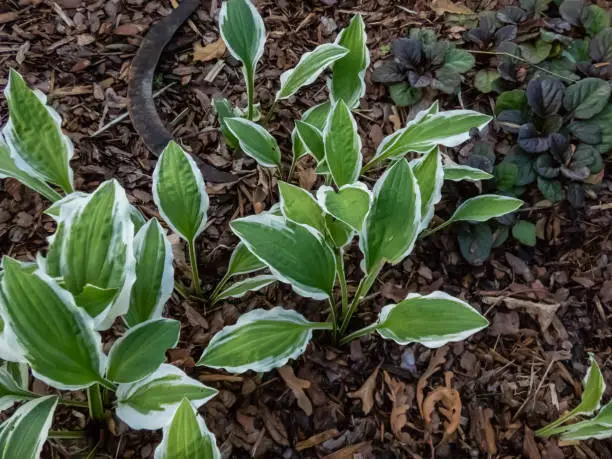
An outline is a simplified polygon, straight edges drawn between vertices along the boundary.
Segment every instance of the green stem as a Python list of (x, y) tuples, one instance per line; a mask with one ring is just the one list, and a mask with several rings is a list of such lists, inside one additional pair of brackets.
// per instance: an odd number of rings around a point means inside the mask
[(103, 421), (105, 418), (104, 406), (103, 405), (101, 393), (100, 386), (99, 384), (95, 384), (87, 388), (87, 392), (89, 407), (90, 415), (94, 420), (99, 421)]
[(48, 433), (48, 438), (55, 439), (79, 439), (86, 438), (86, 432), (82, 430), (73, 431), (61, 430), (55, 431), (51, 429)]
[(448, 220), (436, 227), (430, 230), (423, 230), (420, 236), (420, 239), (422, 239), (429, 236), (434, 233), (445, 228), (454, 222), (452, 220)]
[(546, 438), (549, 437), (555, 433), (555, 428), (560, 425), (568, 421), (576, 416), (576, 408), (565, 415), (553, 422), (535, 432), (537, 436)]
[(556, 73), (534, 64), (532, 64), (523, 58), (514, 55), (506, 52), (487, 51), (467, 50), (471, 53), (476, 54), (495, 55), (506, 56), (510, 58), (515, 59), (526, 64), (531, 66), (539, 70), (561, 79), (563, 79), (569, 82), (575, 82), (570, 78), (566, 77)]
[(375, 158), (361, 168), (360, 175), (363, 175), (369, 170), (377, 164), (378, 164), (379, 161)]
[(59, 399), (58, 403), (65, 406), (79, 407), (82, 408), (88, 408), (89, 406), (88, 402), (75, 401), (71, 400)]
[(330, 309), (330, 317), (332, 325), (333, 325), (332, 332), (334, 340), (336, 340), (338, 332), (338, 322), (336, 316), (335, 306), (333, 300), (330, 298), (328, 298), (328, 301)]
[(230, 278), (231, 276), (230, 272), (228, 271), (218, 283), (210, 296), (211, 303), (215, 303), (215, 300), (217, 296), (222, 290), (225, 285)]
[(192, 241), (188, 241), (188, 245), (190, 262), (192, 273), (193, 285), (195, 290), (196, 296), (200, 297), (202, 295), (202, 291), (200, 285), (197, 263), (195, 248), (195, 240), (190, 240)]
[(340, 340), (339, 344), (342, 345), (346, 344), (355, 339), (375, 331), (378, 325), (379, 324), (375, 323), (361, 329), (357, 330), (350, 334), (344, 337)]
[(383, 262), (379, 262), (361, 281), (351, 303), (347, 312), (344, 316), (341, 328), (340, 329), (340, 334), (343, 335), (347, 329), (349, 321), (355, 312), (360, 301), (367, 294), (381, 270), (384, 264)]
[(294, 156), (292, 160), (292, 161), (289, 172), (287, 178), (287, 182), (290, 183), (296, 167), (297, 162), (295, 156)]
[(254, 85), (255, 87), (254, 78), (254, 69), (250, 69), (245, 66), (245, 75), (247, 88), (248, 104), (248, 120), (253, 121), (254, 115)]
[(336, 253), (336, 270), (338, 274), (338, 278), (340, 286), (341, 291), (342, 309), (342, 316), (344, 317), (348, 310), (348, 292), (345, 273), (343, 261), (343, 254), (342, 249), (338, 249)]

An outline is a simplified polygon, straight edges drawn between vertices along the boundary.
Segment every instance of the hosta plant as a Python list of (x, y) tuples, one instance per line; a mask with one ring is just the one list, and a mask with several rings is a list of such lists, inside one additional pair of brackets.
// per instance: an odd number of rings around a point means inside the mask
[(502, 94), (498, 97), (496, 106), (498, 125), (505, 131), (516, 135), (519, 148), (508, 162), (515, 160), (521, 164), (516, 186), (523, 186), (535, 180), (545, 198), (553, 202), (562, 201), (566, 196), (573, 205), (578, 207), (583, 204), (588, 183), (594, 183), (600, 180), (603, 167), (601, 155), (612, 149), (612, 128), (608, 121), (612, 106), (610, 102), (611, 87), (608, 82), (594, 78), (587, 78), (566, 87), (558, 80), (551, 77), (530, 81), (526, 91), (517, 90)]
[[(51, 431), (56, 406), (62, 404), (89, 411), (93, 421), (101, 423), (112, 413), (133, 429), (164, 429), (164, 440), (156, 452), (156, 457), (219, 457), (217, 446), (195, 410), (215, 395), (217, 391), (188, 376), (177, 367), (164, 363), (166, 350), (178, 344), (181, 323), (161, 316), (174, 287), (174, 275), (172, 249), (165, 231), (157, 219), (146, 220), (129, 201), (123, 188), (114, 180), (103, 182), (91, 193), (74, 191), (73, 173), (69, 163), (73, 146), (61, 130), (61, 118), (46, 102), (44, 95), (29, 89), (20, 75), (11, 70), (5, 94), (9, 104), (9, 119), (2, 131), (4, 140), (0, 141), (0, 170), (3, 177), (13, 177), (53, 202), (45, 212), (57, 222), (45, 256), (39, 252), (33, 262), (20, 261), (4, 255), (0, 275), (0, 358), (10, 363), (0, 369), (0, 406), (3, 411), (21, 404), (0, 426), (0, 456), (6, 458), (38, 458), (47, 437), (72, 438), (87, 437), (86, 431)], [(194, 257), (193, 241), (204, 229), (208, 202), (201, 174), (194, 162), (177, 144), (171, 142), (159, 158), (153, 178), (154, 198), (166, 223), (187, 241)], [(125, 331), (112, 344), (107, 353), (103, 352), (101, 331), (109, 329), (119, 318)], [(32, 377), (59, 391), (46, 397), (32, 392)], [(186, 436), (193, 440), (192, 455), (180, 455)], [(76, 400), (68, 391), (87, 391), (86, 401)]]
[(430, 87), (448, 94), (458, 93), (464, 74), (474, 66), (474, 59), (469, 52), (459, 49), (453, 44), (444, 40), (438, 40), (434, 31), (426, 29), (412, 29), (408, 37), (394, 40), (391, 45), (392, 57), (384, 61), (371, 75), (374, 82), (390, 85), (389, 89), (391, 97), (396, 104), (402, 106), (415, 104), (421, 99), (422, 89)]
[[(559, 419), (536, 431), (536, 435), (546, 438), (559, 434), (562, 441), (573, 441), (591, 439), (604, 439), (612, 437), (612, 400), (602, 407), (601, 400), (606, 388), (604, 377), (595, 359), (591, 354), (589, 368), (583, 380), (583, 391), (580, 404), (570, 411), (562, 415)], [(572, 424), (566, 423), (579, 418), (588, 418)]]

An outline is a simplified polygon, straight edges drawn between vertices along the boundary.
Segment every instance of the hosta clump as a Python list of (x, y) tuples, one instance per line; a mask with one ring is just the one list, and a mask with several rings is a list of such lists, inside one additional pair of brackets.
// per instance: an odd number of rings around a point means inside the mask
[(516, 163), (521, 173), (516, 184), (521, 187), (535, 180), (543, 195), (552, 202), (558, 202), (566, 197), (565, 183), (567, 185), (567, 197), (574, 206), (582, 206), (587, 189), (585, 184), (597, 182), (603, 167), (601, 155), (612, 149), (612, 127), (608, 121), (612, 107), (610, 102), (611, 86), (605, 81), (594, 78), (586, 78), (566, 88), (560, 81), (553, 77), (530, 81), (526, 92), (519, 90), (501, 94), (497, 99), (498, 125), (505, 131), (517, 135), (518, 150), (504, 161)]
[[(606, 384), (604, 378), (595, 358), (591, 354), (589, 368), (583, 380), (583, 390), (580, 404), (557, 420), (535, 432), (540, 437), (546, 438), (559, 434), (562, 441), (573, 441), (591, 439), (604, 439), (612, 437), (612, 400), (602, 407), (601, 401), (606, 389)], [(578, 418), (589, 418), (569, 425), (565, 423)]]
[[(218, 393), (165, 362), (165, 351), (178, 345), (180, 321), (161, 317), (174, 288), (173, 254), (166, 232), (155, 218), (147, 221), (129, 201), (123, 188), (114, 180), (103, 182), (91, 194), (73, 190), (73, 173), (69, 163), (73, 147), (61, 131), (61, 117), (47, 105), (44, 96), (30, 90), (21, 76), (11, 70), (5, 94), (9, 102), (9, 119), (0, 138), (0, 175), (16, 179), (54, 202), (45, 212), (56, 221), (56, 232), (50, 237), (47, 254), (37, 253), (35, 262), (25, 262), (4, 256), (0, 273), (0, 358), (10, 363), (0, 369), (0, 408), (5, 411), (18, 402), (22, 404), (0, 427), (0, 456), (8, 458), (38, 458), (46, 438), (86, 438), (86, 431), (58, 432), (50, 430), (56, 406), (64, 404), (87, 410), (100, 428), (112, 412), (133, 429), (164, 429), (164, 440), (156, 452), (156, 457), (172, 458), (189, 457), (220, 458), (214, 439), (195, 410)], [(160, 156), (154, 175), (154, 198), (166, 223), (189, 243), (190, 249), (205, 225), (208, 202), (202, 177), (193, 160), (172, 141)], [(30, 390), (30, 374), (57, 391), (87, 391), (87, 402), (74, 401), (65, 393), (43, 397)], [(126, 331), (103, 353), (101, 331), (108, 329), (119, 317)], [(193, 442), (191, 451), (183, 451), (185, 437)], [(52, 185), (60, 187), (66, 194), (62, 196)], [(195, 289), (199, 288), (194, 268)]]
[(454, 94), (458, 91), (463, 80), (462, 75), (473, 67), (474, 59), (469, 52), (459, 49), (453, 44), (444, 40), (437, 40), (435, 32), (424, 29), (411, 29), (408, 38), (402, 38), (394, 40), (391, 45), (392, 57), (383, 62), (371, 75), (374, 82), (390, 85), (390, 94), (394, 102), (398, 105), (411, 105), (419, 101), (421, 97), (422, 89), (430, 87), (448, 94)]

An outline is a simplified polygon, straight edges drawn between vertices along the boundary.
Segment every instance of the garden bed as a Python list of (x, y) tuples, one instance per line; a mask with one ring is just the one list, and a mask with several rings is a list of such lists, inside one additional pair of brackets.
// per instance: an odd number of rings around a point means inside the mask
[[(240, 107), (247, 105), (239, 62), (216, 47), (218, 4), (206, 2), (180, 30), (162, 56), (155, 80), (157, 110), (176, 139), (201, 161), (241, 177), (236, 183), (206, 185), (211, 200), (206, 228), (197, 245), (204, 298), (173, 293), (165, 314), (182, 322), (179, 346), (167, 352), (167, 361), (221, 392), (200, 410), (225, 457), (327, 457), (331, 459), (358, 457), (448, 457), (611, 458), (611, 440), (565, 443), (537, 438), (533, 433), (579, 403), (590, 352), (596, 356), (606, 381), (612, 383), (611, 349), (612, 273), (610, 230), (612, 191), (607, 177), (581, 208), (547, 202), (534, 187), (521, 196), (526, 205), (519, 216), (536, 224), (538, 239), (534, 248), (509, 239), (478, 266), (469, 265), (461, 255), (454, 227), (419, 242), (411, 256), (396, 266), (387, 265), (354, 321), (359, 325), (372, 323), (383, 305), (401, 301), (408, 293), (441, 290), (467, 301), (488, 318), (492, 326), (466, 340), (433, 351), (417, 344), (401, 346), (373, 335), (340, 347), (322, 333), (310, 344), (306, 353), (283, 371), (230, 375), (194, 365), (212, 336), (250, 310), (280, 305), (299, 311), (311, 320), (325, 320), (321, 302), (300, 298), (288, 285), (277, 283), (243, 297), (210, 305), (206, 298), (223, 275), (237, 239), (229, 229), (230, 220), (268, 209), (278, 201), (277, 177), (250, 158), (227, 147), (219, 131), (211, 100), (224, 96)], [(34, 1), (11, 2), (0, 8), (0, 86), (5, 87), (10, 67), (20, 71), (30, 86), (43, 90), (64, 120), (63, 128), (75, 144), (74, 167), (77, 189), (91, 192), (103, 181), (115, 177), (126, 189), (130, 200), (147, 218), (159, 215), (151, 193), (151, 176), (156, 163), (126, 118), (114, 122), (127, 111), (127, 84), (130, 63), (148, 27), (171, 10), (167, 1), (96, 2), (84, 6), (78, 0)], [(365, 21), (372, 66), (388, 55), (388, 45), (410, 28), (430, 28), (440, 39), (461, 40), (468, 28), (464, 12), (435, 1), (436, 12), (422, 2), (403, 6), (403, 2), (365, 0), (361, 2), (256, 2), (269, 35), (257, 76), (255, 98), (265, 112), (273, 103), (281, 73), (295, 66), (301, 54), (329, 41), (359, 12)], [(3, 181), (0, 196), (0, 242), (3, 254), (30, 262), (56, 228), (52, 219), (41, 213), (48, 205), (40, 196), (10, 179)], [(99, 457), (150, 457), (161, 438), (161, 432), (134, 431), (115, 418), (108, 422), (108, 430), (96, 428), (89, 442), (50, 440), (42, 457), (84, 457), (101, 434)], [(420, 108), (394, 106), (385, 87), (371, 82), (371, 72), (366, 73), (367, 92), (355, 114), (365, 161), (371, 159), (382, 139), (405, 124)], [(306, 109), (329, 99), (323, 77), (281, 103), (266, 127), (279, 141), (285, 175), (290, 167), (293, 123)], [(423, 377), (425, 394), (447, 383), (461, 394), (461, 426), (444, 440), (444, 418), (436, 411), (427, 427), (417, 405), (418, 383)], [(467, 72), (460, 96), (439, 95), (442, 110), (466, 108), (493, 115), (495, 94), (482, 94), (472, 86), (475, 70)], [(461, 201), (478, 193), (472, 184), (446, 185), (436, 215), (448, 217)], [(188, 291), (191, 277), (186, 246), (178, 237), (171, 235), (178, 281)], [(312, 191), (317, 180), (314, 161), (306, 157), (297, 164), (293, 182)], [(83, 416), (77, 408), (62, 407), (55, 427), (84, 428)], [(355, 291), (360, 275), (357, 244), (347, 250), (349, 291)], [(514, 140), (490, 128), (497, 156), (504, 156)], [(119, 322), (102, 336), (107, 346), (125, 330)], [(504, 4), (467, 2), (472, 11), (495, 10)], [(470, 150), (465, 147), (445, 151), (460, 163)], [(56, 391), (37, 381), (32, 389), (40, 395)], [(8, 119), (5, 99), (0, 100), (0, 125)]]

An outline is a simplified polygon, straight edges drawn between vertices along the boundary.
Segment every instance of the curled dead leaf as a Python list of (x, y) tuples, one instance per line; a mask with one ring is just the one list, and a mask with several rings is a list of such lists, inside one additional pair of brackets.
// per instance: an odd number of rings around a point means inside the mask
[(456, 4), (449, 0), (433, 0), (431, 4), (431, 9), (439, 16), (445, 13), (457, 14), (462, 15), (469, 15), (474, 13), (471, 9), (464, 5), (460, 4)]
[(393, 405), (390, 417), (390, 423), (392, 431), (397, 439), (409, 445), (414, 445), (415, 441), (408, 433), (403, 431), (408, 422), (407, 413), (411, 406), (414, 398), (414, 390), (412, 386), (408, 386), (404, 383), (392, 377), (386, 372), (384, 372), (384, 380), (389, 389), (388, 395)]
[(193, 56), (193, 62), (207, 62), (212, 60), (221, 58), (226, 52), (226, 46), (223, 40), (220, 37), (218, 40), (212, 43), (205, 45), (196, 42), (194, 45)]
[(346, 395), (350, 398), (357, 398), (361, 399), (362, 403), (362, 409), (366, 416), (370, 412), (374, 405), (374, 391), (376, 387), (376, 382), (377, 376), (380, 368), (380, 364), (372, 373), (358, 390), (353, 392), (350, 392)]
[(423, 392), (428, 380), (446, 361), (446, 355), (449, 347), (445, 346), (438, 349), (431, 358), (427, 369), (419, 379), (417, 384), (416, 395), (420, 414), (423, 418), (423, 406), (424, 394)]
[(441, 403), (439, 410), (442, 415), (446, 418), (444, 437), (443, 441), (447, 439), (456, 432), (460, 424), (462, 404), (459, 392), (451, 387), (452, 372), (445, 372), (445, 386), (437, 388), (426, 397), (423, 403), (423, 416), (427, 430), (429, 429), (432, 421), (432, 416), (437, 403)]

